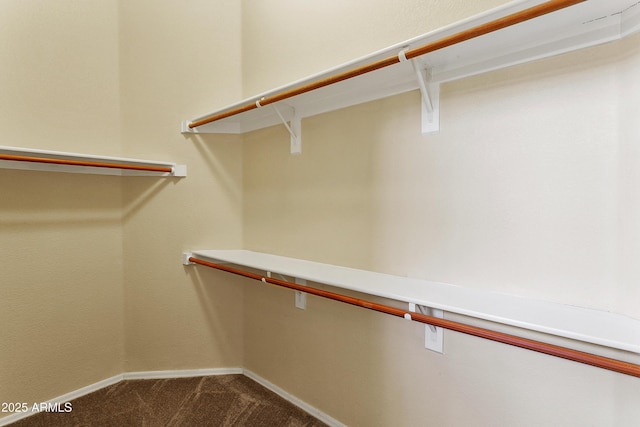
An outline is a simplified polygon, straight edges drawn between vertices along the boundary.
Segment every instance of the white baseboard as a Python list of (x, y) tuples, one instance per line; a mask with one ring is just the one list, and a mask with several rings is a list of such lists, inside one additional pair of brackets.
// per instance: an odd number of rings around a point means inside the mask
[(323, 412), (301, 400), (272, 383), (252, 372), (245, 369), (243, 374), (272, 391), (291, 403), (328, 425), (332, 427), (347, 427), (346, 425), (331, 417)]
[[(172, 370), (166, 371), (154, 371), (128, 372), (111, 377), (82, 388), (47, 401), (46, 403), (54, 404), (58, 403), (62, 404), (117, 383), (123, 380), (177, 378), (220, 375), (237, 374), (243, 374), (243, 368), (219, 368), (217, 369)], [(32, 415), (38, 412), (29, 411), (25, 412), (15, 413), (6, 417), (0, 418), (0, 427), (5, 426)]]
[[(128, 372), (111, 377), (47, 401), (46, 404), (62, 404), (117, 383), (124, 380), (178, 378), (221, 375), (242, 374), (257, 382), (330, 426), (335, 427), (346, 427), (346, 426), (322, 412), (292, 395), (261, 377), (250, 371), (240, 368), (216, 368), (212, 369), (177, 370)], [(5, 426), (37, 413), (38, 412), (27, 412), (15, 413), (6, 417), (0, 418), (0, 427)]]
[[(99, 390), (122, 381), (124, 375), (121, 374), (105, 379), (71, 392), (45, 402), (53, 404), (59, 403), (62, 404), (74, 399), (76, 399), (85, 395)], [(6, 417), (0, 418), (0, 427), (5, 426), (32, 415), (39, 412), (32, 412), (32, 406), (29, 406), (30, 410), (27, 412), (14, 413)], [(33, 406), (33, 403), (28, 404)]]
[(241, 368), (216, 368), (212, 369), (204, 369), (182, 370), (151, 371), (129, 372), (123, 374), (123, 380), (146, 379), (154, 379), (177, 378), (224, 375), (239, 374), (243, 374), (244, 370)]

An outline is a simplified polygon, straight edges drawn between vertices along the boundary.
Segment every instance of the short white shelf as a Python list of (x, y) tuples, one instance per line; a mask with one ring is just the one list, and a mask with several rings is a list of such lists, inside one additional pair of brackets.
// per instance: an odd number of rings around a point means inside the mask
[(131, 176), (186, 177), (186, 166), (173, 163), (147, 160), (74, 153), (4, 146), (0, 146), (0, 169), (11, 169), (91, 174)]
[[(301, 119), (334, 110), (414, 90), (420, 89), (427, 108), (423, 107), (423, 133), (433, 133), (439, 130), (439, 84), (446, 82), (621, 39), (640, 31), (640, 3), (636, 0), (590, 0), (469, 40), (332, 84), (265, 105), (259, 105), (262, 100), (277, 99), (279, 95), (388, 58), (402, 56), (402, 52), (407, 52), (537, 6), (543, 4), (545, 0), (518, 0), (468, 19), (422, 35), (328, 70), (254, 96), (231, 105), (183, 122), (181, 128), (183, 133), (243, 133), (287, 122), (292, 125), (288, 128), (292, 135), (292, 152), (300, 151)], [(195, 122), (240, 110), (241, 112), (195, 127), (189, 127)]]
[(207, 261), (232, 264), (265, 271), (390, 299), (424, 306), (549, 334), (636, 353), (640, 353), (640, 320), (610, 312), (531, 299), (500, 293), (467, 288), (449, 284), (386, 274), (244, 250), (197, 250), (190, 253), (194, 257)]

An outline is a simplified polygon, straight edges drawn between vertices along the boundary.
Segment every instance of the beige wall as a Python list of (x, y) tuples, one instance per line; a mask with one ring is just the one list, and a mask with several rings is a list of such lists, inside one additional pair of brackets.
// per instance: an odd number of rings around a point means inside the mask
[(341, 64), (476, 14), (508, 2), (504, 0), (465, 1), (461, 0), (437, 1), (408, 0), (394, 1), (377, 0), (361, 1), (326, 0), (322, 2), (287, 0), (242, 0), (243, 34), (243, 93), (248, 97)]
[(221, 1), (163, 2), (150, 1), (120, 2), (120, 47), (123, 132), (123, 147), (128, 156), (152, 156), (188, 165), (188, 178), (159, 181), (151, 179), (128, 181), (124, 189), (125, 210), (124, 221), (125, 308), (127, 371), (229, 367), (242, 366), (242, 289), (232, 277), (217, 277), (209, 272), (180, 265), (182, 251), (213, 247), (236, 248), (242, 245), (241, 136), (182, 136), (179, 131), (181, 121), (204, 113), (214, 107), (214, 103), (228, 104), (240, 98), (240, 4)]
[[(638, 317), (638, 240), (638, 136), (635, 113), (640, 107), (638, 39), (444, 85), (442, 99), (442, 132), (437, 137), (419, 135), (419, 95), (410, 93), (303, 120), (303, 155), (289, 156), (286, 130), (276, 127), (242, 136), (182, 136), (178, 130), (181, 121), (504, 3), (500, 1), (464, 2), (383, 1), (357, 2), (244, 1), (236, 2), (98, 1), (0, 1), (0, 64), (0, 114), (1, 144), (174, 161), (190, 167), (187, 179), (124, 178), (0, 170), (0, 325), (0, 401), (44, 401), (122, 372), (244, 366), (348, 425), (631, 425), (640, 417), (638, 381), (632, 378), (448, 332), (443, 356), (422, 349), (423, 326), (310, 297), (306, 312), (294, 308), (292, 293), (179, 263), (181, 251), (200, 248), (245, 248), (611, 310)], [(612, 354), (639, 363), (637, 355)]]
[(620, 49), (624, 58), (620, 66), (620, 78), (618, 82), (619, 99), (618, 110), (621, 122), (618, 162), (618, 209), (620, 220), (617, 230), (618, 253), (617, 262), (618, 277), (616, 306), (622, 311), (628, 313), (636, 318), (640, 316), (639, 307), (636, 302), (640, 300), (640, 263), (637, 262), (640, 251), (640, 224), (637, 219), (640, 215), (640, 199), (638, 198), (640, 181), (638, 162), (640, 134), (636, 112), (640, 110), (640, 83), (637, 78), (640, 61), (638, 37), (634, 37), (621, 44)]
[(226, 2), (85, 1), (17, 1), (0, 2), (0, 124), (3, 145), (172, 161), (189, 166), (187, 179), (128, 178), (0, 170), (0, 271), (0, 402), (41, 402), (127, 371), (231, 367), (242, 366), (242, 288), (232, 279), (181, 266), (181, 251), (198, 247), (239, 247), (241, 243), (241, 139), (237, 137), (185, 137), (180, 134), (180, 121), (212, 109), (212, 101), (228, 103), (240, 97), (240, 5)]
[[(638, 133), (632, 118), (639, 108), (640, 91), (630, 75), (639, 71), (638, 35), (630, 40), (444, 85), (441, 101), (441, 133), (437, 136), (420, 136), (420, 94), (410, 93), (302, 120), (303, 155), (289, 156), (287, 131), (278, 126), (244, 136), (244, 242), (248, 249), (434, 280), (640, 316), (637, 303), (638, 251), (637, 201)], [(640, 388), (636, 379), (453, 333), (445, 333), (445, 355), (436, 355), (423, 349), (423, 328), (383, 315), (312, 298), (306, 311), (294, 309), (292, 293), (254, 284), (245, 296), (245, 366), (348, 425), (633, 425), (640, 415)], [(260, 60), (245, 58), (244, 95), (289, 81), (345, 61), (344, 50), (365, 53), (395, 42), (395, 30), (406, 38), (415, 35), (393, 17), (384, 31), (388, 36), (371, 33), (370, 26), (386, 9), (372, 2), (362, 19), (351, 20), (349, 27), (334, 28), (345, 3), (324, 11), (317, 22), (291, 2), (274, 2), (267, 6), (248, 1), (243, 29), (245, 52), (255, 52)], [(393, 10), (414, 22), (421, 20), (400, 6)], [(638, 354), (608, 354), (639, 363)], [(472, 12), (457, 4), (457, 19)], [(323, 50), (304, 52), (305, 41)], [(590, 352), (604, 352), (600, 348), (580, 346)], [(421, 32), (431, 29), (428, 15)], [(347, 38), (333, 38), (341, 30)]]
[[(122, 372), (124, 349), (123, 327), (122, 196), (121, 180), (115, 177), (7, 170), (0, 170), (0, 380), (0, 402), (29, 402), (44, 401)], [(120, 139), (117, 3), (113, 1), (92, 2), (7, 0), (0, 4), (0, 145), (6, 145), (118, 156), (122, 154)]]

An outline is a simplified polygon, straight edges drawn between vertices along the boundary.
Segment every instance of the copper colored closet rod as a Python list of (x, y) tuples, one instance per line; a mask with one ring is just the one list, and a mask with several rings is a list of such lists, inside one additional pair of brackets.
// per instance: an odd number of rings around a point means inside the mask
[(422, 323), (510, 345), (573, 361), (597, 367), (640, 378), (640, 365), (630, 363), (541, 342), (512, 335), (413, 312), (340, 294), (268, 277), (219, 264), (190, 257), (189, 262), (202, 265), (267, 283), (350, 304), (372, 310), (416, 321)]
[[(408, 60), (472, 39), (557, 11), (587, 0), (552, 0), (544, 3), (507, 16), (443, 38), (425, 45), (405, 52), (404, 56)], [(399, 63), (401, 59), (397, 54), (390, 57), (362, 66), (271, 96), (263, 98), (255, 102), (224, 112), (206, 117), (188, 124), (191, 129), (280, 101), (355, 77)]]
[(169, 167), (144, 166), (136, 165), (113, 163), (108, 163), (85, 161), (62, 159), (45, 158), (28, 156), (14, 155), (0, 154), (0, 160), (19, 161), (52, 164), (77, 166), (98, 167), (105, 168), (122, 169), (146, 171), (157, 172), (172, 173), (173, 169)]

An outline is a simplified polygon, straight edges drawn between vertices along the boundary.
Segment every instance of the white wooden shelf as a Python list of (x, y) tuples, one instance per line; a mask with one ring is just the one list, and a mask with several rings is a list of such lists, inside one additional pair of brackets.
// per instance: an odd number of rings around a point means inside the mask
[(197, 250), (183, 256), (183, 263), (187, 264), (190, 256), (215, 262), (232, 264), (265, 271), (399, 301), (428, 307), (558, 336), (636, 353), (640, 353), (640, 320), (610, 312), (531, 299), (448, 284), (386, 274), (244, 250)]
[(421, 80), (427, 86), (422, 91), (425, 104), (432, 104), (431, 112), (423, 107), (423, 133), (437, 132), (439, 125), (439, 84), (490, 71), (624, 38), (640, 30), (640, 2), (636, 0), (589, 0), (558, 11), (405, 61), (280, 101), (193, 128), (188, 126), (207, 117), (216, 116), (305, 85), (408, 51), (544, 3), (544, 0), (518, 0), (482, 14), (398, 44), (326, 71), (257, 95), (231, 105), (182, 123), (182, 133), (243, 133), (283, 123), (289, 123), (292, 136), (292, 152), (300, 152), (300, 119), (307, 117), (361, 103), (419, 89)]
[(0, 146), (0, 169), (12, 169), (74, 173), (130, 176), (186, 177), (186, 166), (173, 163), (147, 160), (104, 156), (45, 150), (14, 147)]

